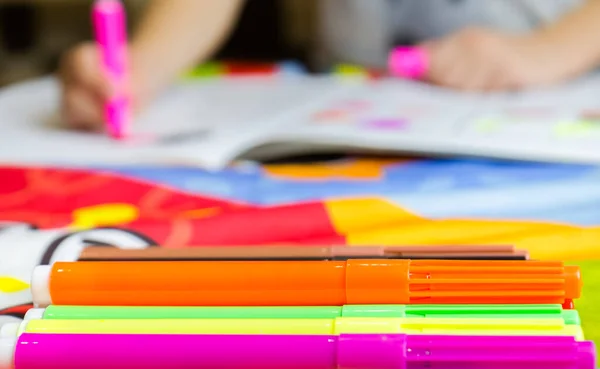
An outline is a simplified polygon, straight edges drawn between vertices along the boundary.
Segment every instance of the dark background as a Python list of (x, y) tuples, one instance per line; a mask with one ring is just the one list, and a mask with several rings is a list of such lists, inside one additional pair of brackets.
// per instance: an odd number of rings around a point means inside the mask
[[(92, 39), (89, 21), (90, 1), (72, 2), (68, 3), (57, 0), (40, 0), (31, 2), (21, 1), (0, 1), (0, 86), (54, 71), (58, 64), (62, 52), (79, 42)], [(259, 61), (297, 60), (301, 62), (307, 62), (306, 50), (286, 40), (286, 20), (283, 19), (285, 0), (249, 0), (246, 5), (240, 20), (231, 37), (217, 54), (216, 59)], [(45, 45), (44, 37), (49, 29), (61, 34), (62, 40), (60, 45)]]

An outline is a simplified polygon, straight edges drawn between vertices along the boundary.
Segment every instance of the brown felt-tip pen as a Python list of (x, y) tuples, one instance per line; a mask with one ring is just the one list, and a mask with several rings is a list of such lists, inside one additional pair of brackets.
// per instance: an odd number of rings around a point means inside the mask
[(79, 261), (156, 261), (160, 260), (171, 261), (227, 261), (244, 260), (285, 261), (305, 260), (309, 261), (324, 260), (345, 260), (358, 258), (397, 259), (442, 259), (465, 260), (528, 260), (528, 253), (522, 250), (517, 250), (511, 246), (425, 246), (403, 247), (371, 247), (327, 246), (272, 245), (267, 246), (222, 246), (210, 247), (206, 246), (177, 248), (151, 247), (144, 249), (124, 249), (102, 246), (91, 246), (84, 249), (79, 256)]

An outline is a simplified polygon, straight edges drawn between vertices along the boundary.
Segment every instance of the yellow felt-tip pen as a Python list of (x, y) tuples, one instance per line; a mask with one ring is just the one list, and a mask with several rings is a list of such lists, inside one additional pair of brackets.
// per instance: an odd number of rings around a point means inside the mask
[(584, 340), (583, 332), (580, 326), (566, 325), (562, 319), (547, 318), (535, 319), (501, 319), (421, 318), (379, 318), (341, 317), (326, 319), (169, 319), (147, 320), (33, 320), (12, 324), (6, 324), (0, 332), (0, 336), (14, 338), (22, 333), (79, 334), (220, 334), (243, 335), (247, 334), (268, 335), (326, 335), (349, 334), (416, 334), (439, 335), (472, 335), (537, 336), (543, 335), (560, 336), (572, 336), (579, 340)]

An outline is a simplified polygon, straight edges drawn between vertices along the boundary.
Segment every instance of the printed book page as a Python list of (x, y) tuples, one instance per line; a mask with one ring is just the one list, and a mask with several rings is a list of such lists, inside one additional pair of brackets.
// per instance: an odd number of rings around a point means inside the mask
[(388, 80), (362, 86), (335, 100), (326, 102), (317, 109), (293, 118), (294, 123), (290, 123), (273, 136), (273, 140), (285, 143), (302, 141), (323, 147), (334, 145), (341, 148), (358, 148), (398, 152), (468, 156), (481, 156), (521, 160), (600, 163), (600, 99), (597, 94), (600, 89), (600, 77), (593, 77), (555, 88), (517, 93), (473, 94), (459, 93), (414, 82)]
[(56, 81), (50, 78), (25, 83), (0, 91), (0, 162), (39, 164), (70, 164), (75, 165), (157, 163), (183, 163), (211, 167), (222, 167), (255, 142), (260, 142), (274, 124), (278, 124), (288, 111), (306, 106), (341, 87), (322, 78), (304, 78), (298, 80), (291, 76), (283, 79), (263, 79), (210, 80), (180, 84), (165, 93), (156, 104), (137, 119), (133, 128), (132, 139), (122, 142), (115, 141), (102, 134), (83, 132), (66, 129), (59, 118), (60, 91)]
[(291, 150), (322, 148), (332, 150), (352, 149), (440, 155), (479, 156), (529, 160), (600, 163), (600, 98), (596, 97), (600, 87), (599, 76), (556, 88), (531, 92), (481, 95), (459, 93), (415, 82), (396, 80), (371, 81), (330, 77), (309, 77), (296, 76), (282, 79), (253, 78), (233, 80), (207, 80), (180, 84), (174, 87), (136, 121), (133, 140), (117, 142), (103, 135), (66, 130), (57, 117), (60, 90), (52, 78), (22, 84), (0, 91), (0, 162), (39, 164), (99, 165), (108, 164), (144, 164), (163, 163), (196, 165), (218, 170), (256, 148), (271, 146), (271, 155), (282, 155)]

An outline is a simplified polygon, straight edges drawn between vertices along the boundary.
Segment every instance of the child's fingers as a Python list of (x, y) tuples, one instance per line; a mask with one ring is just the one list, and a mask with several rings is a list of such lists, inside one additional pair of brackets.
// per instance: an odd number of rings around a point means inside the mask
[(66, 124), (73, 128), (89, 130), (98, 130), (102, 128), (103, 116), (103, 105), (101, 100), (84, 89), (76, 88), (71, 88), (63, 93), (62, 113)]
[(439, 81), (448, 75), (449, 71), (456, 69), (456, 65), (452, 65), (452, 60), (455, 59), (455, 52), (454, 48), (450, 42), (446, 40), (442, 40), (440, 41), (431, 41), (425, 45), (429, 58), (429, 69), (426, 78), (432, 82)]
[(494, 66), (479, 63), (466, 66), (466, 75), (461, 85), (459, 88), (468, 92), (481, 92), (499, 88), (499, 81), (496, 77), (499, 71), (496, 71)]
[(468, 77), (469, 77), (465, 70), (464, 65), (459, 65), (455, 64), (450, 66), (446, 69), (442, 71), (440, 71), (440, 75), (434, 76), (433, 83), (438, 85), (455, 89), (462, 89), (465, 82)]
[(505, 74), (498, 70), (497, 72), (490, 74), (488, 78), (485, 82), (479, 89), (480, 92), (497, 92), (511, 90), (512, 88)]
[(465, 65), (460, 62), (461, 57), (458, 53), (457, 48), (450, 42), (437, 42), (429, 44), (428, 49), (430, 60), (430, 67), (426, 77), (426, 80), (431, 83), (443, 86), (456, 88), (459, 87), (466, 77), (467, 77)]
[(429, 40), (419, 45), (425, 52), (428, 58), (428, 63), (426, 72), (423, 79), (432, 83), (436, 76), (440, 75), (440, 70), (446, 69), (443, 61), (444, 55), (447, 51), (445, 50), (443, 41), (433, 40)]
[(91, 44), (86, 44), (76, 48), (67, 54), (63, 60), (60, 71), (61, 77), (64, 85), (69, 86), (76, 86), (84, 88), (100, 98), (105, 100), (109, 98), (113, 95), (113, 89), (110, 82), (103, 74), (100, 67), (98, 52), (95, 46)]
[(430, 57), (430, 68), (427, 78), (428, 82), (438, 85), (454, 89), (472, 92), (484, 90), (490, 82), (492, 66), (487, 63), (482, 63), (481, 58), (469, 53), (456, 38), (452, 36), (447, 39), (435, 42), (429, 43), (427, 47)]

